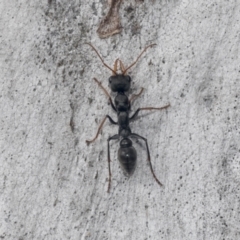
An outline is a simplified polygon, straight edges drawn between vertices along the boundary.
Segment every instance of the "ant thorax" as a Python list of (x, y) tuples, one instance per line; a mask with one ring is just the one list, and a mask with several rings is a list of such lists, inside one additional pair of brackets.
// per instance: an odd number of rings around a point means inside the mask
[(115, 105), (118, 112), (121, 111), (129, 111), (130, 109), (130, 102), (128, 98), (125, 94), (126, 93), (123, 93), (119, 92), (116, 96), (114, 100)]
[(129, 125), (129, 116), (128, 112), (124, 111), (123, 112), (119, 112), (118, 115), (118, 122), (119, 126), (123, 127), (124, 128), (128, 127)]

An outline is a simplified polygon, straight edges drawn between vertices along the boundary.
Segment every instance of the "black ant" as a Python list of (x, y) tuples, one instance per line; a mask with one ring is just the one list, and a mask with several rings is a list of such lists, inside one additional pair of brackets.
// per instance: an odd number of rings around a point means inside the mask
[[(133, 94), (133, 96), (129, 99), (125, 93), (129, 91), (131, 82), (131, 77), (126, 74), (129, 69), (136, 64), (139, 59), (146, 50), (157, 44), (152, 44), (144, 48), (144, 49), (133, 63), (129, 67), (125, 68), (121, 60), (117, 59), (115, 61), (113, 69), (106, 64), (96, 49), (90, 43), (86, 43), (94, 50), (102, 62), (104, 66), (111, 70), (113, 74), (109, 79), (109, 86), (112, 91), (117, 93), (113, 103), (112, 99), (108, 92), (96, 78), (93, 78), (94, 80), (104, 92), (109, 99), (111, 106), (116, 113), (118, 117), (118, 121), (116, 122), (108, 115), (105, 116), (98, 129), (96, 136), (91, 140), (86, 140), (87, 144), (94, 142), (97, 138), (101, 130), (106, 119), (108, 118), (111, 123), (119, 126), (118, 134), (116, 134), (108, 138), (108, 147), (107, 145), (108, 153), (108, 168), (109, 172), (108, 187), (108, 191), (109, 193), (111, 184), (110, 151), (110, 140), (121, 139), (120, 143), (120, 147), (118, 151), (118, 159), (120, 163), (122, 169), (125, 175), (130, 176), (134, 171), (136, 166), (137, 154), (136, 150), (132, 145), (132, 141), (129, 139), (130, 137), (140, 139), (144, 141), (146, 145), (147, 151), (147, 159), (149, 163), (152, 174), (157, 183), (161, 186), (163, 186), (154, 173), (153, 168), (151, 162), (150, 153), (148, 145), (147, 139), (135, 133), (132, 133), (130, 128), (129, 123), (137, 117), (139, 111), (144, 110), (160, 110), (168, 108), (170, 104), (160, 108), (150, 107), (138, 108), (136, 112), (129, 118), (129, 113), (131, 109), (131, 102), (136, 98), (142, 94), (143, 88), (141, 90), (138, 94)], [(118, 63), (120, 64), (121, 74), (117, 73)]]

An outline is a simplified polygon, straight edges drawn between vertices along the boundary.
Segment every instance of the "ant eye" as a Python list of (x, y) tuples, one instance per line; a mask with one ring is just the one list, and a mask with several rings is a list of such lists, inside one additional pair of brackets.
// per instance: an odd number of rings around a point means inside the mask
[(127, 76), (127, 79), (130, 83), (131, 81), (131, 77), (129, 76)]

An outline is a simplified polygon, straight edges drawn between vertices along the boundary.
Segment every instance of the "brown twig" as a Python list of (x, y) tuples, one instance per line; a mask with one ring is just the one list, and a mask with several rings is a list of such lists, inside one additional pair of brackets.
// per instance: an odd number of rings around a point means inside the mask
[(101, 21), (98, 30), (97, 28), (97, 32), (100, 38), (106, 38), (115, 34), (119, 33), (122, 29), (121, 22), (120, 24), (119, 10), (122, 0), (111, 0), (110, 2), (110, 6), (109, 10), (107, 14)]

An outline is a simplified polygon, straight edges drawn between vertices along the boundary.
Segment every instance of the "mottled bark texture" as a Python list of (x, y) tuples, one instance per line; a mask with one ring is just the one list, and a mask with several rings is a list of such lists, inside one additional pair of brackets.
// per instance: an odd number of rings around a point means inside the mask
[[(235, 0), (195, 1), (165, 0), (123, 1), (119, 11), (123, 28), (122, 32), (103, 40), (98, 37), (97, 29), (102, 18), (107, 14), (107, 1), (60, 0), (38, 1), (11, 1), (3, 0), (0, 4), (0, 47), (1, 90), (0, 95), (0, 151), (0, 240), (67, 240), (94, 240), (138, 239), (189, 240), (201, 239), (212, 240), (240, 240), (240, 99), (239, 58), (240, 6)], [(109, 92), (108, 81), (111, 71), (102, 65), (101, 61), (85, 42), (91, 42), (109, 66), (113, 66), (115, 59), (120, 58), (125, 66), (129, 66), (144, 47), (152, 43), (158, 44), (153, 48), (149, 49), (129, 72), (133, 80), (131, 94), (136, 94), (144, 87), (142, 95), (135, 100), (132, 109), (133, 113), (138, 107), (160, 107), (170, 103), (170, 107), (162, 111), (141, 112), (131, 126), (133, 132), (147, 138), (154, 172), (164, 187), (160, 187), (153, 178), (147, 161), (146, 144), (140, 140), (132, 142), (137, 152), (137, 167), (133, 175), (128, 179), (123, 174), (117, 160), (119, 142), (114, 140), (110, 142), (111, 151), (112, 181), (111, 192), (107, 193), (108, 176), (107, 161), (107, 138), (117, 133), (117, 127), (106, 121), (97, 140), (87, 147), (85, 140), (94, 137), (104, 116), (108, 114), (116, 121), (116, 115), (109, 104), (106, 96), (93, 79), (97, 78)]]

